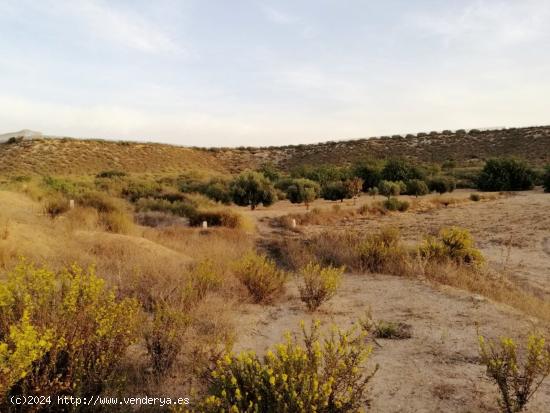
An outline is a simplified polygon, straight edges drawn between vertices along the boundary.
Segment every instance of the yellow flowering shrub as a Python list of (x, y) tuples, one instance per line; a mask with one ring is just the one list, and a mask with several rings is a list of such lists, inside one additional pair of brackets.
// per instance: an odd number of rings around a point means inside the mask
[(310, 263), (300, 270), (300, 274), (302, 278), (302, 283), (299, 287), (300, 296), (301, 300), (305, 303), (309, 311), (315, 311), (320, 305), (329, 300), (335, 295), (341, 283), (344, 267), (335, 268), (331, 266), (323, 268), (318, 264)]
[(428, 260), (443, 261), (449, 259), (459, 264), (464, 264), (481, 265), (484, 261), (482, 254), (474, 245), (473, 239), (470, 233), (467, 229), (456, 227), (444, 228), (439, 232), (438, 237), (429, 237), (425, 239), (419, 249), (420, 255)]
[(55, 273), (44, 268), (37, 268), (23, 261), (0, 282), (0, 407), (12, 390), (17, 389), (18, 394), (49, 395), (63, 394), (70, 395), (87, 395), (99, 393), (114, 377), (118, 362), (136, 337), (139, 307), (135, 300), (117, 300), (114, 292), (108, 289), (102, 279), (95, 276), (93, 269), (86, 271), (76, 266)]
[(245, 285), (255, 302), (268, 302), (283, 291), (287, 277), (287, 273), (277, 268), (275, 262), (264, 255), (261, 255), (251, 252), (234, 264), (233, 269), (235, 276)]
[(499, 343), (487, 341), (481, 335), (479, 339), (481, 361), (487, 367), (487, 375), (497, 384), (500, 394), (499, 405), (503, 413), (514, 413), (523, 411), (529, 401), (545, 379), (550, 375), (550, 348), (546, 343), (543, 336), (536, 334), (532, 334), (528, 337), (525, 354), (519, 354), (517, 345), (511, 338), (502, 338)]
[(358, 412), (369, 403), (366, 397), (367, 384), (377, 370), (365, 373), (365, 365), (373, 349), (366, 342), (365, 332), (352, 329), (348, 331), (333, 330), (325, 339), (321, 340), (318, 323), (314, 323), (309, 331), (302, 325), (303, 340), (299, 340), (287, 334), (286, 341), (276, 346), (261, 358), (251, 352), (244, 352), (237, 355), (229, 354), (219, 360), (213, 372), (208, 394), (201, 403), (193, 407), (199, 412), (224, 412), (301, 413), (312, 412), (327, 413)]
[(396, 263), (406, 259), (407, 254), (401, 243), (400, 235), (398, 230), (391, 227), (381, 229), (378, 233), (368, 234), (364, 239), (360, 240), (356, 247), (361, 269), (373, 272), (379, 272), (390, 271), (390, 267), (393, 267)]

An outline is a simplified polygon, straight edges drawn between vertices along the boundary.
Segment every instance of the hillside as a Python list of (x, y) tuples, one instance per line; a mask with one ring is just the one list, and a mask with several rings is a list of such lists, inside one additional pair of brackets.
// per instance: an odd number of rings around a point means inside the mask
[(346, 164), (368, 157), (381, 158), (400, 156), (424, 162), (454, 160), (459, 164), (468, 165), (491, 157), (504, 156), (514, 156), (525, 159), (534, 165), (550, 164), (550, 126), (481, 131), (474, 130), (411, 135), (352, 140), (305, 145), (296, 145), (262, 148), (191, 148), (160, 144), (55, 138), (26, 140), (16, 143), (5, 143), (0, 145), (0, 174), (90, 174), (109, 169), (118, 169), (133, 173), (161, 173), (195, 171), (202, 171), (210, 173), (232, 173), (257, 166), (266, 161), (270, 161), (283, 168), (306, 164), (312, 165), (325, 163)]

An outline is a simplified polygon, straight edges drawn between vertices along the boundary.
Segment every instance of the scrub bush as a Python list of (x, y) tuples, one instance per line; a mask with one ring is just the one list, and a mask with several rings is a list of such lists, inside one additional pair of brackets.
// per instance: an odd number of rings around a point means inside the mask
[(118, 300), (114, 292), (106, 287), (104, 281), (95, 275), (93, 269), (86, 271), (76, 266), (55, 273), (44, 268), (37, 268), (23, 261), (0, 284), (0, 407), (6, 404), (6, 398), (13, 394), (38, 396), (45, 395), (54, 397), (61, 395), (84, 397), (99, 394), (104, 390), (111, 390), (120, 379), (117, 368), (127, 349), (137, 339), (137, 326), (140, 320), (138, 302), (132, 299)]
[(430, 261), (441, 261), (450, 260), (454, 261), (458, 264), (465, 264), (480, 265), (485, 261), (479, 249), (475, 248), (473, 239), (470, 233), (467, 229), (456, 227), (449, 228), (443, 228), (439, 233), (437, 237), (429, 237), (425, 238), (419, 249), (420, 255)]
[(233, 269), (235, 275), (246, 287), (256, 303), (264, 302), (268, 302), (278, 295), (284, 290), (284, 286), (287, 279), (287, 273), (278, 269), (274, 261), (262, 255), (251, 252), (234, 264)]
[(315, 311), (321, 305), (332, 298), (336, 293), (341, 283), (344, 267), (336, 268), (331, 266), (323, 268), (318, 264), (310, 263), (300, 270), (300, 274), (303, 283), (299, 286), (300, 298), (306, 305), (309, 311)]
[(519, 353), (517, 345), (511, 338), (502, 338), (499, 343), (487, 342), (484, 337), (480, 336), (479, 341), (481, 361), (486, 367), (487, 376), (493, 380), (498, 387), (500, 393), (499, 406), (503, 413), (515, 413), (523, 411), (527, 404), (543, 382), (550, 374), (550, 348), (541, 335), (531, 334), (528, 338), (524, 356)]
[(372, 371), (365, 374), (365, 367), (373, 348), (366, 343), (366, 332), (353, 329), (348, 331), (334, 330), (325, 339), (321, 340), (318, 323), (314, 323), (308, 332), (302, 324), (303, 341), (288, 334), (284, 343), (278, 345), (261, 358), (251, 352), (246, 352), (235, 355), (230, 354), (220, 359), (212, 375), (209, 394), (198, 407), (197, 411), (208, 413), (229, 412), (249, 412), (278, 413), (282, 412), (305, 413), (313, 412), (328, 413), (360, 412), (368, 402), (366, 396), (368, 384), (377, 370), (378, 366)]

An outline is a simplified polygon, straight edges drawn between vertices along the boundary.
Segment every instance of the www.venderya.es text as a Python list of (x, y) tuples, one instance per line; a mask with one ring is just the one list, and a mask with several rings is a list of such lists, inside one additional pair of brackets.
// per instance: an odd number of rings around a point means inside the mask
[(186, 405), (190, 404), (190, 399), (186, 397), (175, 398), (169, 397), (151, 397), (147, 396), (135, 397), (120, 397), (98, 396), (85, 397), (63, 396), (10, 396), (10, 403), (13, 405), (28, 406), (35, 405), (39, 406), (56, 404), (59, 405), (69, 405), (78, 406), (82, 405), (93, 406), (116, 405), (149, 405), (151, 406)]

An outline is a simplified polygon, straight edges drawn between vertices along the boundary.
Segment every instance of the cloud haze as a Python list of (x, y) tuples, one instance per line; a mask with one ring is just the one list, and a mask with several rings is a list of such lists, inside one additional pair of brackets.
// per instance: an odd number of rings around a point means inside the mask
[(158, 141), (186, 145), (215, 146), (287, 144), (457, 128), (550, 124), (548, 109), (550, 57), (546, 52), (550, 43), (550, 3), (544, 0), (507, 1), (487, 0), (467, 0), (456, 2), (390, 0), (386, 2), (321, 0), (315, 1), (198, 0), (118, 1), (87, 0), (59, 1), (4, 0), (0, 5), (0, 48), (4, 62), (0, 67), (0, 124), (3, 132), (27, 128), (55, 135)]

